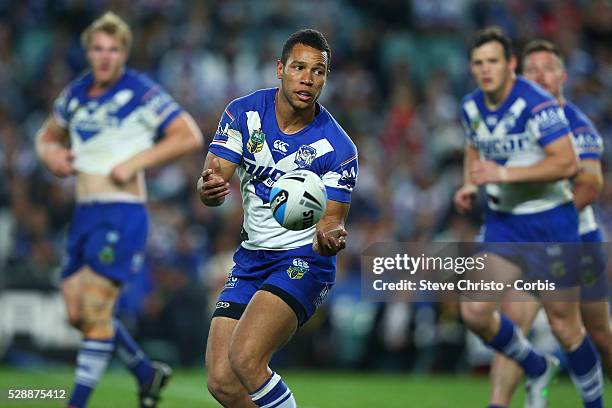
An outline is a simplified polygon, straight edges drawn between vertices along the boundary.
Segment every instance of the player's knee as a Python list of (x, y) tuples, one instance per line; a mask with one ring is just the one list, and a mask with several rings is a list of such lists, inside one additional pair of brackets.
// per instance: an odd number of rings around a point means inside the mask
[(566, 319), (554, 318), (549, 320), (550, 326), (553, 333), (562, 347), (566, 350), (570, 350), (580, 343), (583, 336), (583, 332), (582, 327), (578, 324), (571, 324)]
[(107, 317), (89, 316), (85, 315), (81, 321), (80, 325), (83, 335), (87, 338), (109, 338), (114, 336), (114, 330), (111, 317)]
[(461, 305), (461, 315), (464, 322), (469, 328), (478, 333), (480, 330), (484, 329), (488, 326), (490, 319), (491, 315), (491, 311), (482, 303), (474, 302), (462, 302)]
[(233, 371), (240, 377), (247, 377), (255, 373), (260, 369), (262, 365), (266, 365), (260, 358), (246, 348), (234, 347), (230, 348), (229, 357), (230, 365)]
[(217, 373), (214, 371), (209, 371), (207, 381), (207, 387), (211, 395), (219, 402), (226, 406), (232, 406), (232, 402), (239, 398), (241, 391), (241, 384), (237, 384), (228, 379), (228, 376), (223, 373)]

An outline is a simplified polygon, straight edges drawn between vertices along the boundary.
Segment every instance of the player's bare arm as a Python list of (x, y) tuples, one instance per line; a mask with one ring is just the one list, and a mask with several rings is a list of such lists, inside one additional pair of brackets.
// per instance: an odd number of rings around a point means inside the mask
[(548, 144), (544, 149), (546, 156), (544, 159), (532, 165), (524, 167), (511, 167), (501, 166), (493, 161), (483, 160), (477, 160), (472, 163), (470, 170), (470, 176), (472, 181), (477, 185), (481, 185), (489, 183), (509, 183), (532, 182), (548, 182), (571, 177), (575, 174), (578, 168), (578, 160), (574, 151), (571, 135), (568, 134)]
[(139, 153), (124, 162), (119, 164), (112, 169), (111, 174), (111, 178), (118, 184), (124, 184), (133, 179), (139, 171), (162, 164), (175, 159), (185, 154), (196, 150), (202, 146), (203, 142), (202, 134), (192, 117), (188, 113), (184, 112), (173, 120), (167, 127), (163, 137), (160, 142), (150, 148)]
[(344, 228), (346, 218), (348, 214), (350, 205), (349, 204), (331, 200), (328, 200), (325, 214), (317, 224), (316, 229), (317, 232), (314, 238), (313, 245), (313, 250), (320, 255), (327, 256), (333, 256), (346, 247), (346, 237), (348, 233)]
[(36, 138), (36, 150), (37, 154), (43, 163), (53, 175), (60, 177), (66, 177), (77, 173), (72, 164), (73, 158), (72, 153), (67, 145), (69, 139), (69, 135), (66, 129), (62, 128), (52, 116), (49, 116), (39, 131)]
[(477, 149), (471, 145), (467, 145), (464, 154), (464, 182), (462, 187), (456, 191), (453, 199), (456, 208), (459, 213), (462, 214), (471, 209), (474, 198), (477, 192), (478, 188), (471, 179), (470, 170), (472, 163), (478, 160), (479, 156)]
[(596, 200), (603, 187), (603, 178), (601, 166), (601, 162), (599, 160), (591, 159), (581, 159), (579, 165), (578, 173), (573, 180), (573, 184), (574, 204), (579, 211), (591, 204)]
[(230, 193), (230, 186), (229, 182), (235, 171), (238, 165), (209, 152), (207, 155), (201, 176), (198, 180), (197, 189), (201, 200), (204, 205), (212, 207), (221, 205), (224, 201), (226, 196)]

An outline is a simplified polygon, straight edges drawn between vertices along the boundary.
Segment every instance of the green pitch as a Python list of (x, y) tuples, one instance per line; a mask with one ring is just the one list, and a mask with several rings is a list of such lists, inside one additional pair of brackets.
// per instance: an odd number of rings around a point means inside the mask
[[(444, 376), (420, 377), (416, 376), (368, 373), (302, 371), (281, 371), (283, 376), (293, 391), (300, 408), (374, 408), (404, 408), (408, 407), (429, 408), (484, 408), (487, 402), (488, 386), (486, 377)], [(8, 388), (36, 388), (69, 389), (72, 381), (72, 370), (65, 368), (53, 368), (42, 371), (23, 371), (0, 367), (0, 407), (15, 408), (47, 408), (64, 406), (66, 402), (7, 401), (6, 397)], [(195, 370), (178, 370), (164, 394), (160, 408), (218, 407), (206, 390), (204, 372)], [(93, 408), (126, 407), (137, 407), (135, 382), (125, 370), (115, 369), (106, 373), (93, 395), (89, 406)], [(581, 406), (578, 396), (568, 378), (562, 378), (553, 386), (550, 407), (555, 408), (576, 408)], [(522, 407), (523, 391), (516, 395), (513, 407)], [(612, 386), (607, 382), (607, 403), (612, 405)]]

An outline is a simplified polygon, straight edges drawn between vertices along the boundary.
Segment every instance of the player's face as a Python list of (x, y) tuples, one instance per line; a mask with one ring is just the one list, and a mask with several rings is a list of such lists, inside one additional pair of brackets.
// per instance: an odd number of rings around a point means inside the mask
[(537, 83), (550, 93), (557, 98), (561, 97), (562, 87), (566, 80), (567, 76), (562, 64), (558, 57), (553, 53), (546, 51), (539, 51), (528, 54), (523, 63), (523, 73), (526, 78)]
[(97, 31), (92, 34), (91, 41), (87, 50), (87, 58), (96, 82), (103, 85), (112, 83), (118, 79), (122, 72), (127, 58), (127, 51), (117, 36), (112, 36), (103, 32)]
[(327, 53), (303, 44), (298, 43), (293, 48), (285, 64), (279, 61), (277, 64), (277, 76), (281, 81), (281, 91), (288, 102), (295, 110), (302, 110), (312, 108), (319, 97), (327, 79), (328, 65), (328, 58)]
[(500, 92), (507, 86), (512, 77), (517, 62), (513, 56), (509, 61), (505, 58), (503, 45), (496, 41), (490, 41), (472, 50), (471, 58), (470, 62), (471, 72), (478, 86), (484, 93), (493, 94)]

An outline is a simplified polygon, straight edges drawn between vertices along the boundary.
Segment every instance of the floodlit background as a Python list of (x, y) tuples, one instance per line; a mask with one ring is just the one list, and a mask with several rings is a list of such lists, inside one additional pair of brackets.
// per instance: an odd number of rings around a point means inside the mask
[[(348, 248), (339, 256), (337, 284), (326, 304), (273, 361), (305, 407), (346, 407), (401, 406), (460, 407), (485, 406), (488, 394), (484, 370), (489, 356), (459, 323), (457, 305), (425, 302), (374, 304), (360, 300), (360, 252), (371, 243), (386, 241), (471, 241), (481, 221), (479, 210), (466, 219), (453, 212), (450, 199), (461, 181), (463, 134), (458, 118), (460, 98), (474, 87), (467, 70), (466, 44), (474, 30), (490, 24), (501, 25), (513, 39), (518, 52), (528, 40), (542, 36), (559, 44), (565, 56), (569, 78), (565, 94), (593, 120), (608, 146), (612, 137), (612, 2), (603, 0), (515, 0), (501, 1), (457, 0), (298, 0), (149, 1), (9, 0), (0, 2), (0, 391), (15, 386), (69, 388), (79, 334), (68, 326), (58, 287), (68, 224), (74, 207), (72, 179), (58, 180), (42, 168), (34, 153), (33, 138), (62, 87), (86, 68), (78, 34), (94, 19), (110, 8), (130, 23), (135, 37), (129, 66), (144, 71), (161, 84), (195, 117), (209, 143), (225, 106), (231, 100), (260, 88), (276, 86), (275, 65), (286, 37), (299, 28), (314, 27), (326, 34), (332, 48), (332, 71), (321, 101), (354, 140), (360, 152), (360, 173), (348, 223)], [(232, 263), (231, 256), (238, 243), (242, 212), (237, 185), (224, 206), (212, 210), (200, 204), (194, 189), (206, 152), (206, 147), (200, 153), (148, 173), (151, 225), (147, 256), (148, 272), (127, 286), (117, 313), (147, 352), (180, 370), (167, 395), (166, 406), (213, 406), (204, 384), (203, 353), (212, 305)], [(92, 406), (134, 406), (136, 389), (118, 363), (110, 371), (92, 401)], [(596, 210), (604, 230), (612, 229), (612, 185), (607, 182)], [(578, 396), (566, 380), (559, 385), (554, 407), (578, 407)], [(543, 349), (555, 349), (543, 323), (537, 340)], [(612, 153), (608, 148), (604, 161), (605, 172)], [(428, 374), (424, 379), (407, 374)]]

